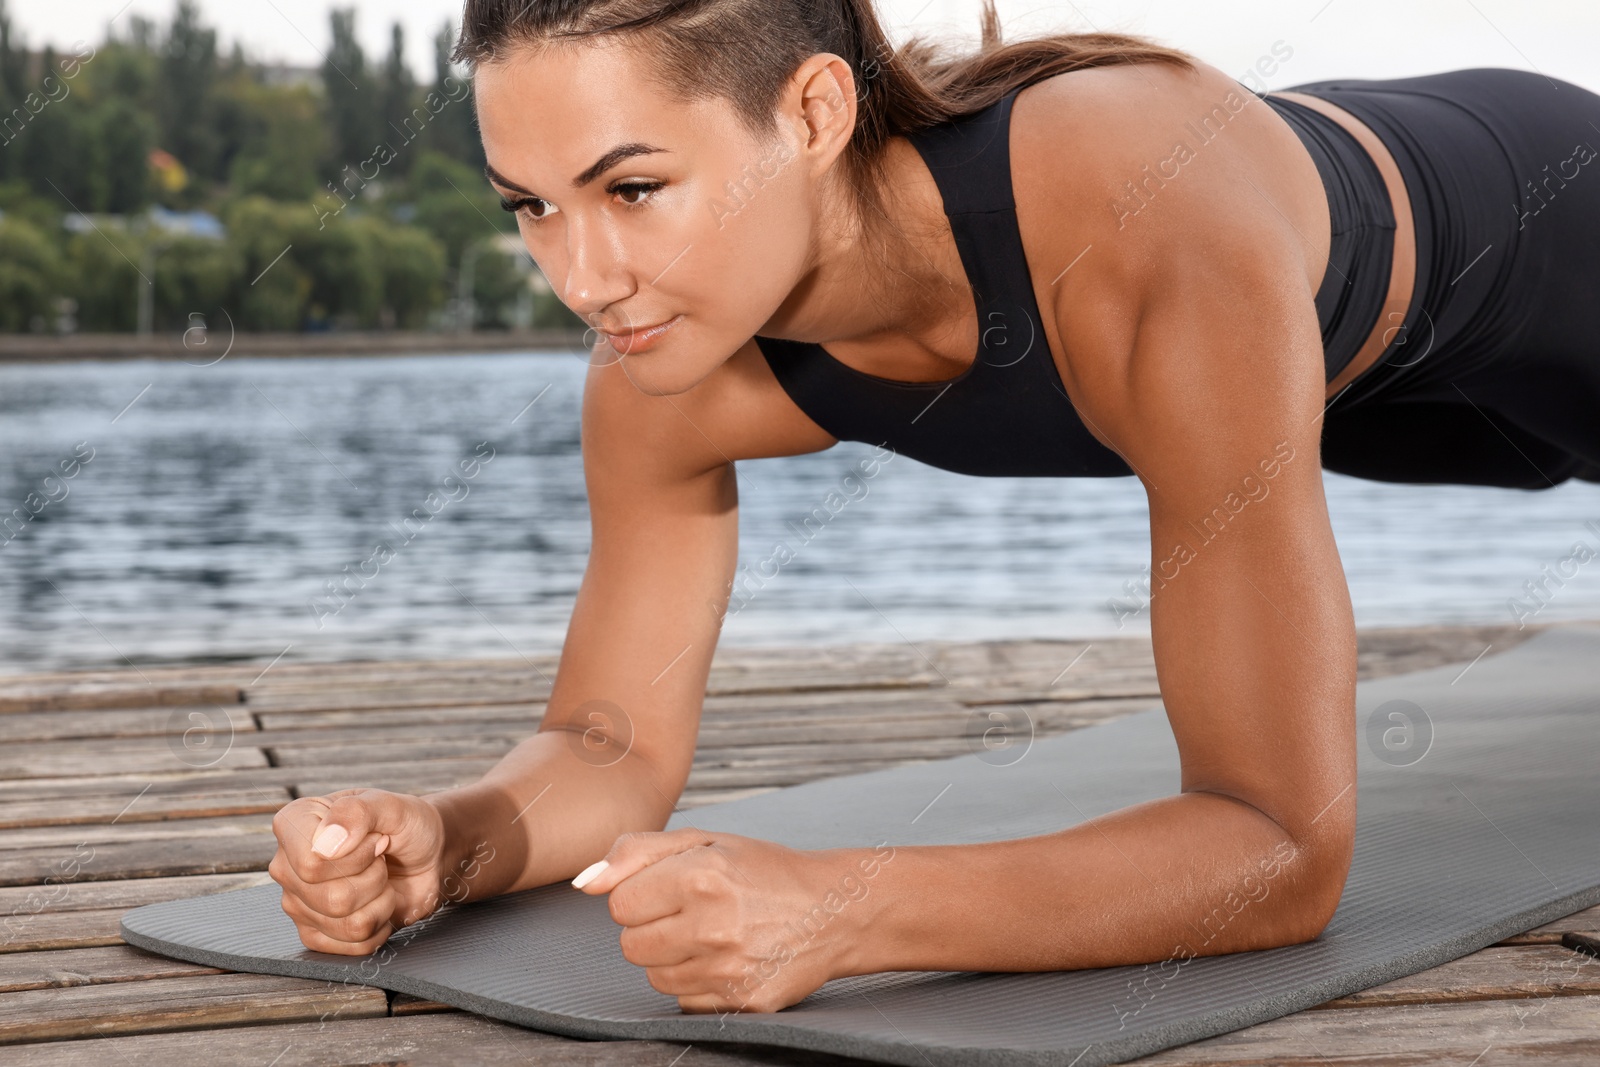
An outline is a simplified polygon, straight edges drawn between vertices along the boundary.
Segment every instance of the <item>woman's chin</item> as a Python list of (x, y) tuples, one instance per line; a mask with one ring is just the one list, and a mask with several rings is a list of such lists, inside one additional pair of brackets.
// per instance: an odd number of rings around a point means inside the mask
[(618, 363), (633, 385), (648, 396), (672, 396), (689, 392), (701, 383), (714, 368), (695, 366), (682, 359), (676, 359), (664, 352), (654, 351), (635, 355), (621, 354)]

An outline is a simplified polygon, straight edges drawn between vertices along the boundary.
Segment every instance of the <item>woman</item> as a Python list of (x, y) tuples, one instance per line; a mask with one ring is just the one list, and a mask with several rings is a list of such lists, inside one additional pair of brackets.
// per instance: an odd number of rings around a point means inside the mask
[[(891, 49), (867, 0), (597, 0), (587, 3), (468, 0), (458, 57), (472, 62), (489, 177), (561, 298), (600, 332), (583, 396), (582, 437), (594, 543), (541, 727), (476, 784), (421, 798), (367, 789), (293, 801), (275, 819), (283, 903), (310, 949), (362, 955), (438, 906), (573, 878), (585, 893), (607, 893), (625, 956), (686, 1011), (779, 1010), (839, 976), (889, 970), (1042, 970), (1156, 962), (1271, 864), (1275, 885), (1205, 945), (1209, 955), (1315, 939), (1336, 908), (1351, 860), (1356, 804), (1354, 620), (1322, 493), (1321, 466), (1383, 480), (1541, 487), (1600, 467), (1600, 312), (1600, 172), (1600, 96), (1541, 75), (1487, 68), (1388, 81), (1328, 82), (1260, 96), (1209, 65), (1135, 37), (1098, 33), (1002, 44), (991, 7), (978, 54), (946, 61), (922, 42)], [(1181, 792), (1052, 834), (980, 845), (900, 848), (874, 867), (873, 892), (768, 974), (779, 932), (875, 855), (867, 849), (803, 851), (732, 835), (661, 831), (688, 776), (708, 670), (736, 562), (736, 460), (819, 451), (842, 439), (865, 441), (968, 475), (1138, 476), (1151, 505), (1153, 641), (1163, 699), (1182, 757)]]

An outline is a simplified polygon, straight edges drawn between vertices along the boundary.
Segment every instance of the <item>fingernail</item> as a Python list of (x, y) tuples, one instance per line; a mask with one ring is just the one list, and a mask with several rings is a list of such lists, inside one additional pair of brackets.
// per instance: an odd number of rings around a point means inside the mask
[(348, 836), (348, 831), (342, 826), (335, 824), (324, 824), (315, 835), (312, 842), (312, 851), (326, 858), (331, 858)]
[(375, 850), (375, 858), (383, 855), (391, 841), (389, 835), (385, 835), (380, 838)]
[(600, 860), (586, 868), (573, 879), (572, 884), (575, 888), (581, 889), (585, 886), (609, 866), (609, 860)]

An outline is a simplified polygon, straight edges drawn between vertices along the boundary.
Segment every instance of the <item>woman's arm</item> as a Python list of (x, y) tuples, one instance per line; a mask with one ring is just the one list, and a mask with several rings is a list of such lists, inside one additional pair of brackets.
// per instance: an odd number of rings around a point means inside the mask
[(443, 870), (475, 869), (465, 899), (475, 899), (570, 878), (605, 852), (620, 833), (664, 827), (690, 772), (705, 687), (737, 557), (737, 490), (734, 465), (720, 450), (737, 448), (715, 407), (727, 404), (726, 385), (713, 381), (682, 397), (648, 397), (631, 382), (621, 365), (595, 358), (586, 385), (582, 417), (582, 445), (592, 528), (590, 555), (573, 610), (551, 695), (537, 733), (520, 743), (476, 783), (426, 797), (444, 817), (446, 841)]
[[(1326, 508), (1318, 451), (1325, 382), (1319, 326), (1293, 230), (1262, 195), (1220, 195), (1207, 203), (1197, 174), (1193, 201), (1179, 202), (1183, 189), (1165, 190), (1173, 211), (1211, 232), (1169, 243), (1139, 267), (1137, 329), (1124, 357), (1080, 368), (1072, 395), (1087, 424), (1130, 461), (1148, 492), (1152, 534), (1152, 631), (1159, 683), (1183, 764), (1180, 794), (1113, 812), (1057, 833), (973, 846), (901, 847), (879, 871), (864, 906), (849, 908), (839, 975), (901, 969), (1034, 970), (1147, 963), (1297, 943), (1317, 936), (1337, 906), (1351, 860), (1355, 810), (1355, 647), (1352, 611)], [(1128, 265), (1155, 251), (1131, 245), (1103, 250)], [(1068, 349), (1102, 326), (1075, 325), (1062, 319)], [(844, 850), (837, 863), (867, 858), (868, 850)], [(1064, 296), (1061, 305), (1091, 316), (1081, 303)]]

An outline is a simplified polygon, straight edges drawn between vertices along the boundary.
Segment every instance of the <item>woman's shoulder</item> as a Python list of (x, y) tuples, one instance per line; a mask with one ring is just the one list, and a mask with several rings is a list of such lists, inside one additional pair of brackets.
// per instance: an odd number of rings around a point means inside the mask
[[(1016, 93), (1010, 127), (1012, 181), (1018, 224), (1046, 332), (1059, 361), (1064, 353), (1125, 351), (1138, 327), (1139, 297), (1220, 256), (1268, 255), (1281, 262), (1271, 242), (1293, 241), (1304, 259), (1311, 292), (1328, 256), (1327, 207), (1319, 173), (1296, 135), (1270, 107), (1222, 70), (1198, 60), (1194, 71), (1163, 62), (1115, 64), (1062, 73), (1027, 86)], [(1064, 378), (1089, 373), (1082, 365), (1062, 368)], [(1057, 336), (1063, 324), (1073, 336)]]
[[(1194, 223), (1198, 217), (1179, 210), (1209, 196), (1216, 209), (1238, 199), (1250, 214), (1263, 205), (1258, 201), (1217, 196), (1227, 190), (1240, 190), (1240, 165), (1283, 169), (1284, 155), (1310, 163), (1297, 136), (1274, 110), (1231, 76), (1197, 59), (1194, 71), (1155, 61), (1100, 66), (1058, 74), (1019, 89), (1013, 105), (1010, 132), (1014, 195), (1020, 206), (1054, 203), (1058, 214), (1069, 214), (1085, 235), (1128, 234), (1137, 222)], [(1318, 179), (1314, 166), (1290, 177)], [(1170, 210), (1161, 210), (1163, 197), (1175, 202)], [(1073, 196), (1072, 204), (1060, 203), (1063, 196)], [(1265, 192), (1270, 182), (1255, 182)]]
[(628, 470), (627, 477), (663, 481), (691, 479), (734, 460), (799, 454), (827, 449), (837, 441), (796, 407), (777, 380), (753, 337), (690, 389), (668, 394), (648, 391), (616, 359), (592, 358), (585, 384), (582, 415), (585, 461), (596, 472)]

